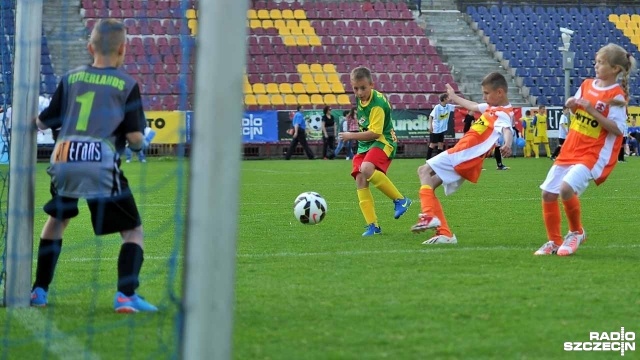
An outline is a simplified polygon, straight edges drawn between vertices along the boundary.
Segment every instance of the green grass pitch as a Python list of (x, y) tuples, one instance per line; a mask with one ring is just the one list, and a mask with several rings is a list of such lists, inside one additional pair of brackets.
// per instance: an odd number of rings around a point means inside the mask
[[(449, 198), (437, 191), (459, 244), (430, 246), (421, 244), (431, 233), (413, 234), (409, 231), (419, 212), (417, 168), (424, 160), (394, 160), (388, 174), (400, 190), (415, 201), (407, 214), (394, 221), (392, 203), (376, 190), (372, 189), (383, 234), (369, 238), (360, 237), (365, 225), (357, 203), (354, 182), (349, 175), (351, 163), (343, 160), (247, 161), (242, 163), (234, 324), (234, 359), (582, 359), (619, 357), (619, 352), (564, 352), (563, 342), (589, 341), (589, 332), (639, 331), (637, 267), (640, 255), (636, 225), (639, 219), (640, 201), (636, 180), (640, 169), (640, 160), (633, 158), (617, 167), (604, 186), (591, 185), (582, 197), (583, 221), (589, 238), (573, 257), (535, 257), (531, 254), (546, 240), (541, 214), (539, 186), (552, 163), (547, 159), (505, 159), (510, 171), (495, 171), (495, 161), (487, 158), (479, 184), (466, 184)], [(173, 272), (168, 263), (173, 251), (181, 251), (179, 219), (184, 219), (187, 168), (184, 163), (151, 159), (148, 164), (125, 164), (124, 171), (135, 189), (147, 235), (141, 294), (162, 308), (158, 314), (117, 315), (111, 311), (119, 237), (93, 237), (86, 207), (81, 208), (81, 216), (69, 227), (47, 309), (0, 310), (0, 358), (65, 358), (65, 348), (79, 350), (79, 358), (124, 358), (145, 359), (168, 358), (177, 353), (176, 306), (170, 299), (169, 290), (180, 294), (181, 272)], [(292, 212), (293, 199), (303, 191), (317, 191), (327, 199), (328, 214), (320, 225), (298, 224)], [(49, 194), (43, 164), (38, 167), (35, 228), (37, 236), (45, 218), (40, 209)], [(637, 352), (627, 352), (624, 358), (633, 358)], [(225, 210), (212, 209), (211, 217)]]

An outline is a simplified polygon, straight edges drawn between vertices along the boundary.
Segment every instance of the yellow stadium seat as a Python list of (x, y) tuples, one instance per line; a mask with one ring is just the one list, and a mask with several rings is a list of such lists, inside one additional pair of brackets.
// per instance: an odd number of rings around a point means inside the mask
[(290, 105), (294, 106), (298, 105), (297, 97), (294, 95), (288, 94), (290, 95), (285, 95), (284, 99), (285, 105)]
[(248, 105), (257, 105), (257, 100), (255, 95), (251, 94), (247, 94), (246, 96), (245, 94), (245, 104)]
[(330, 63), (328, 63), (323, 65), (323, 71), (328, 74), (337, 74), (335, 65)]
[(269, 19), (264, 19), (266, 20), (262, 20), (262, 27), (266, 29), (270, 28), (274, 28), (274, 26), (273, 21)]
[(280, 84), (279, 85), (279, 92), (283, 94), (293, 94), (292, 85), (288, 83), (282, 83)]
[(631, 17), (631, 21), (635, 23), (639, 23), (640, 21), (640, 15), (638, 14), (632, 14)]
[(313, 83), (314, 83), (313, 76), (310, 74), (302, 74), (301, 76), (301, 80), (304, 84)]
[(317, 36), (310, 36), (308, 40), (310, 46), (322, 46), (322, 44), (319, 37)]
[(312, 105), (324, 105), (324, 101), (322, 95), (317, 94), (312, 94), (310, 100)]
[(314, 83), (306, 83), (305, 86), (306, 93), (311, 94), (320, 92), (319, 91), (318, 86)]
[(295, 19), (300, 20), (305, 20), (307, 19), (305, 10), (300, 9), (296, 9), (293, 14)]
[(266, 86), (266, 92), (269, 94), (279, 94), (279, 89), (278, 84), (274, 83), (268, 83)]
[(257, 18), (261, 20), (268, 19), (270, 18), (269, 13), (269, 11), (265, 9), (259, 9), (257, 13)]
[(633, 29), (629, 28), (625, 28), (623, 31), (624, 35), (628, 37), (631, 37), (635, 35), (635, 33)]
[(627, 14), (623, 14), (619, 16), (619, 21), (624, 22), (625, 22), (625, 23), (630, 21), (630, 16)]
[(278, 19), (282, 19), (281, 11), (278, 9), (273, 9), (269, 11), (270, 17), (270, 18), (274, 20)]
[(296, 94), (305, 94), (306, 92), (306, 90), (303, 83), (294, 83), (292, 87), (293, 92)]
[(281, 95), (277, 94), (278, 95), (272, 95), (270, 99), (272, 105), (277, 106), (281, 106), (285, 104), (284, 101), (283, 97)]
[(297, 72), (301, 74), (305, 74), (310, 73), (310, 67), (308, 64), (304, 63), (301, 63), (297, 65)]
[(188, 27), (191, 31), (192, 36), (193, 35), (197, 35), (198, 23), (197, 19), (191, 19), (189, 20), (188, 21)]
[(314, 36), (316, 35), (315, 30), (314, 28), (304, 28), (300, 27), (300, 30), (301, 28), (303, 34), (309, 37)]
[(244, 83), (243, 88), (243, 90), (245, 94), (249, 94), (253, 93), (252, 86), (248, 83)]
[(264, 94), (260, 95), (257, 95), (257, 99), (258, 105), (264, 106), (268, 106), (271, 105), (270, 99), (268, 95)]
[(322, 73), (317, 73), (315, 74), (314, 75), (314, 82), (319, 84), (323, 83), (327, 83), (327, 80), (324, 74)]
[(278, 29), (279, 35), (285, 37), (290, 35), (290, 28), (286, 27), (281, 27), (279, 28)]
[(311, 103), (309, 96), (306, 94), (300, 94), (302, 95), (298, 95), (297, 101), (299, 105), (310, 105)]
[(327, 105), (334, 105), (338, 104), (338, 102), (335, 95), (333, 94), (327, 94), (325, 95), (324, 96), (324, 103)]
[(327, 83), (320, 83), (319, 82), (318, 87), (319, 92), (323, 94), (332, 93), (332, 91), (331, 86)]
[(294, 28), (289, 28), (291, 35), (294, 35), (299, 36), (304, 35), (302, 29), (297, 27), (292, 27)]
[(351, 102), (348, 95), (344, 94), (340, 94), (337, 98), (337, 101), (339, 105), (351, 105)]
[(341, 81), (338, 74), (334, 72), (325, 72), (327, 77), (327, 82), (332, 83), (341, 83)]
[(610, 22), (614, 22), (615, 23), (619, 21), (619, 16), (616, 14), (610, 14), (608, 17), (608, 18)]
[(252, 9), (249, 9), (247, 12), (247, 18), (250, 20), (257, 19), (257, 14), (256, 10)]
[(261, 28), (262, 26), (262, 24), (260, 20), (250, 20), (250, 26), (252, 29)]
[(289, 19), (287, 20), (286, 21), (286, 26), (289, 28), (295, 28), (299, 27), (298, 22), (297, 20)]
[(309, 21), (307, 20), (300, 20), (298, 23), (298, 27), (303, 28), (312, 28)]
[(266, 93), (266, 89), (264, 84), (262, 83), (255, 83), (257, 84), (253, 84), (253, 93), (256, 94), (264, 94)]
[(195, 9), (187, 9), (186, 12), (186, 18), (189, 19), (193, 19), (197, 18)]
[(308, 38), (307, 37), (303, 35), (298, 35), (300, 36), (296, 36), (296, 44), (299, 46), (309, 46)]
[(284, 45), (289, 46), (297, 46), (296, 42), (296, 38), (293, 36), (289, 35), (283, 37), (283, 41)]
[(321, 64), (319, 64), (315, 63), (317, 64), (312, 64), (309, 66), (310, 72), (315, 74), (318, 73), (323, 73), (323, 69)]
[(293, 11), (289, 9), (284, 9), (281, 14), (283, 19), (294, 19), (294, 15)]
[(330, 84), (332, 91), (332, 93), (341, 94), (345, 93), (345, 90), (341, 82), (333, 82)]
[(286, 28), (285, 22), (281, 19), (279, 19), (274, 21), (274, 27), (279, 30), (283, 28)]

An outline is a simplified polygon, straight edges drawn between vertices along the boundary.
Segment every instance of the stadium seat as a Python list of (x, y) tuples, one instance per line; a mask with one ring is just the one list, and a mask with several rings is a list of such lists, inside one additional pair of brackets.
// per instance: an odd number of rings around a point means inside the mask
[(247, 94), (246, 96), (245, 94), (245, 104), (248, 105), (258, 105), (258, 103), (255, 95), (251, 94)]
[(308, 95), (306, 94), (300, 94), (302, 95), (298, 95), (297, 101), (299, 105), (303, 105), (302, 106), (311, 104), (311, 101)]
[(338, 103), (336, 96), (333, 94), (328, 94), (324, 95), (323, 101), (325, 105), (337, 105)]
[(284, 100), (285, 105), (295, 106), (298, 105), (297, 98), (295, 95), (289, 94), (287, 95), (285, 95)]
[(324, 105), (324, 101), (322, 95), (316, 94), (312, 94), (310, 100), (312, 105), (316, 105), (316, 106), (320, 105)]
[(271, 95), (271, 96), (270, 100), (272, 105), (277, 106), (281, 106), (286, 105), (282, 96), (278, 94), (275, 95)]
[(278, 94), (280, 93), (279, 89), (278, 84), (274, 83), (267, 83), (266, 86), (266, 92), (269, 94)]
[(262, 83), (257, 83), (252, 85), (254, 95), (255, 94), (266, 94), (266, 89), (264, 84)]
[(270, 97), (269, 96), (265, 94), (260, 94), (262, 95), (257, 95), (257, 99), (258, 105), (263, 106), (267, 106), (271, 105)]

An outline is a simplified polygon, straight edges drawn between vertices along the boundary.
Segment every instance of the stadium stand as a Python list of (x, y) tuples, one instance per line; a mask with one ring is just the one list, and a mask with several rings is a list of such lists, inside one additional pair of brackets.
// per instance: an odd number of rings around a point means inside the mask
[[(189, 2), (189, 9), (185, 14), (182, 10), (182, 4), (179, 0), (163, 1), (123, 0), (119, 1), (92, 0), (82, 0), (81, 14), (84, 18), (87, 29), (91, 31), (98, 18), (111, 17), (122, 19), (127, 29), (127, 54), (125, 58), (124, 67), (127, 72), (137, 79), (141, 87), (145, 108), (151, 110), (190, 110), (193, 106), (193, 69), (194, 65), (196, 25), (195, 1)], [(180, 104), (181, 83), (185, 86), (188, 94), (185, 104)]]
[[(584, 78), (594, 76), (593, 63), (596, 51), (602, 46), (610, 42), (618, 44), (627, 49), (636, 59), (640, 59), (638, 48), (640, 41), (640, 7), (626, 6), (605, 7), (571, 6), (562, 7), (550, 6), (504, 6), (466, 6), (465, 11), (489, 37), (491, 42), (515, 71), (516, 76), (521, 78), (525, 90), (540, 104), (551, 104), (556, 105), (564, 103), (564, 71), (562, 67), (562, 54), (557, 48), (562, 45), (560, 27), (565, 27), (575, 31), (571, 41), (571, 50), (576, 52), (574, 68), (571, 73), (571, 93), (573, 94)], [(640, 84), (640, 78), (632, 75), (629, 87), (637, 89)], [(640, 98), (637, 94), (631, 98), (630, 105), (639, 105)], [(585, 24), (598, 24), (597, 32), (593, 26), (585, 26)]]
[[(2, 8), (2, 24), (0, 27), (2, 31), (0, 38), (0, 51), (1, 55), (0, 65), (2, 73), (0, 80), (3, 88), (12, 86), (13, 80), (13, 63), (11, 55), (13, 53), (15, 29), (15, 2), (11, 0), (0, 0), (0, 5)], [(50, 54), (46, 37), (43, 35), (41, 45), (41, 73), (40, 94), (52, 94), (55, 90), (57, 82), (52, 65)], [(10, 105), (12, 98), (9, 96), (5, 99), (3, 94), (0, 94), (0, 106), (6, 101)], [(10, 94), (10, 91), (6, 91), (5, 94)]]
[(387, 94), (391, 103), (398, 109), (427, 109), (438, 103), (437, 94), (443, 92), (445, 82), (457, 86), (448, 68), (442, 61), (404, 2), (287, 2), (255, 1), (246, 16), (249, 27), (247, 77), (245, 81), (245, 105), (249, 110), (262, 109), (286, 109), (299, 104), (307, 107), (318, 108), (328, 105), (350, 106), (354, 98), (346, 93), (350, 86), (349, 72), (354, 66), (365, 65), (371, 68), (376, 75), (376, 87)]

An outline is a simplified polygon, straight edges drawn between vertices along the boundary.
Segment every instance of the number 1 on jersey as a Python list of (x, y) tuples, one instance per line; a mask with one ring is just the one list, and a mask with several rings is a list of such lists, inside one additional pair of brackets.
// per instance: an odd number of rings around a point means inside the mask
[(95, 95), (95, 92), (90, 91), (76, 97), (76, 102), (80, 103), (80, 109), (77, 122), (76, 129), (78, 131), (86, 131)]

